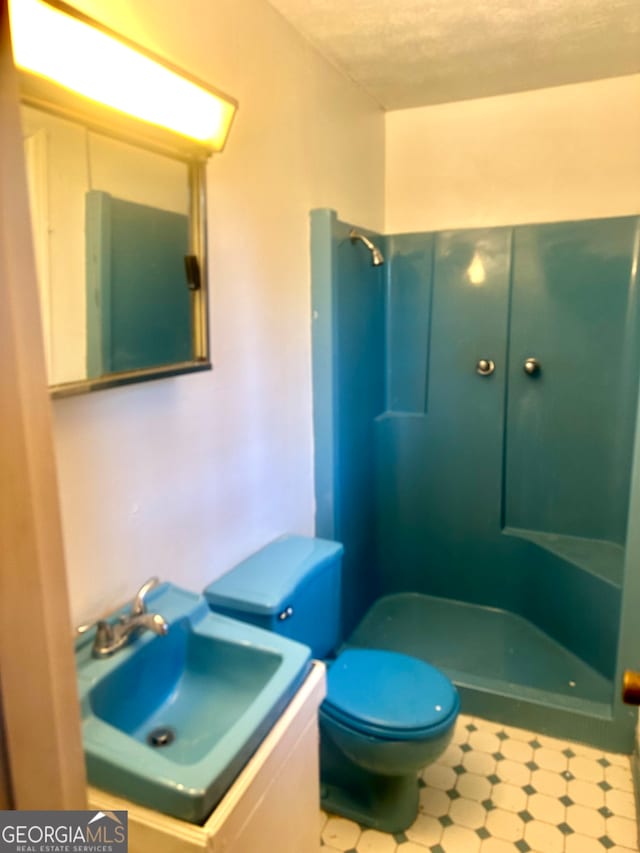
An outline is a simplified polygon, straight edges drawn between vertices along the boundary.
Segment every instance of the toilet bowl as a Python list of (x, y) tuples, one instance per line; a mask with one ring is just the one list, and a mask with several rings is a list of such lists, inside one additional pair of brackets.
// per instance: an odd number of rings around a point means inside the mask
[(320, 710), (322, 802), (326, 810), (339, 813), (361, 823), (389, 832), (400, 832), (414, 821), (418, 808), (417, 772), (438, 758), (450, 742), (459, 709), (459, 698), (451, 682), (435, 668), (418, 659), (394, 652), (364, 649), (349, 649), (340, 653), (329, 669), (327, 696)]
[(328, 663), (327, 695), (319, 711), (320, 738), (321, 796), (324, 809), (386, 832), (401, 832), (414, 822), (418, 809), (417, 772), (438, 758), (450, 742), (461, 703), (455, 687), (444, 674), (426, 662), (394, 651), (344, 647), (333, 660), (332, 654), (340, 644), (340, 596), (342, 544), (300, 536), (287, 536), (274, 541), (204, 589), (204, 594), (213, 610), (264, 627), (310, 645), (314, 656)]

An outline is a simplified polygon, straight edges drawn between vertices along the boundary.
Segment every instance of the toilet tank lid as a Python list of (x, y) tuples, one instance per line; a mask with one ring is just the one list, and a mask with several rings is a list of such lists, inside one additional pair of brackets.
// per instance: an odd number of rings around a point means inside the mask
[(341, 558), (344, 550), (342, 544), (333, 541), (297, 535), (285, 535), (273, 541), (240, 563), (220, 578), (207, 586), (203, 593), (210, 605), (243, 612), (271, 615), (279, 613), (288, 606), (297, 587), (311, 578), (329, 564)]

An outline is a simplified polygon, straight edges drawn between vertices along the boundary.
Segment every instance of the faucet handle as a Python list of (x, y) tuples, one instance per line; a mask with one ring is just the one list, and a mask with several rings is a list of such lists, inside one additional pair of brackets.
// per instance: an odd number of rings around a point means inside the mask
[(148, 593), (160, 583), (159, 578), (155, 577), (152, 577), (143, 584), (138, 591), (135, 596), (132, 603), (131, 612), (132, 615), (140, 615), (146, 612), (146, 604), (145, 600)]

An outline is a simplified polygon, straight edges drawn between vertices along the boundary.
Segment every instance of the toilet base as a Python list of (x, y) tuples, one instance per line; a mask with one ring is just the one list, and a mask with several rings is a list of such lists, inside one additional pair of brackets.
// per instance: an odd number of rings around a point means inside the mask
[(321, 804), (325, 811), (345, 817), (362, 825), (388, 833), (400, 833), (413, 824), (418, 814), (419, 790), (416, 777), (379, 777), (385, 784), (374, 792), (368, 791), (364, 798), (359, 799), (352, 790), (347, 792), (343, 787), (321, 784)]
[(375, 774), (358, 767), (336, 748), (329, 739), (321, 737), (321, 805), (328, 812), (342, 816), (361, 824), (388, 833), (400, 833), (413, 824), (418, 814), (419, 792), (417, 772), (401, 776), (391, 776)]

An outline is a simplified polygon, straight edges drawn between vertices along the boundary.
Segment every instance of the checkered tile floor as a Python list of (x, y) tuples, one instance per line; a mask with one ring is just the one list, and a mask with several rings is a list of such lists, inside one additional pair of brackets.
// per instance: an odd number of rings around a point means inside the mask
[(414, 824), (403, 833), (391, 835), (368, 829), (336, 816), (321, 814), (322, 853), (426, 853), (607, 853), (622, 853), (639, 850), (633, 784), (628, 756), (609, 753), (460, 714), (452, 743), (439, 761), (426, 769), (422, 775), (420, 812)]

